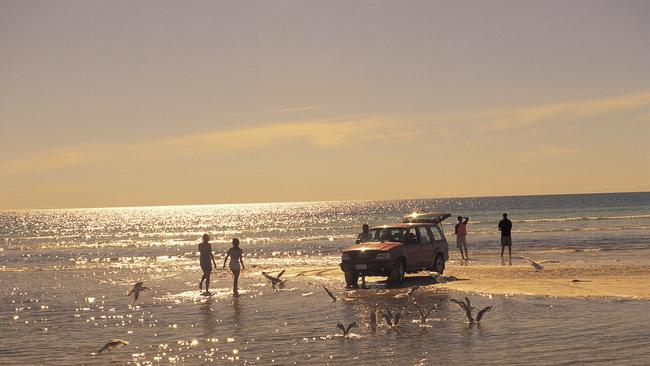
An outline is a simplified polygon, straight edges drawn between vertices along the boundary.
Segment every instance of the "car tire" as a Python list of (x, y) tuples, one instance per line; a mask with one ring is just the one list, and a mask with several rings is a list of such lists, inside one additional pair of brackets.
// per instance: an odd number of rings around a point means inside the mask
[(440, 253), (434, 258), (433, 265), (433, 271), (437, 272), (439, 275), (443, 275), (443, 274), (445, 267), (445, 262), (443, 257)]
[(358, 287), (358, 282), (359, 274), (355, 272), (345, 272), (344, 271), (345, 275), (346, 286), (354, 288)]
[(401, 284), (403, 281), (405, 274), (405, 267), (404, 260), (402, 259), (398, 259), (395, 263), (395, 264), (389, 276), (388, 280), (390, 284)]

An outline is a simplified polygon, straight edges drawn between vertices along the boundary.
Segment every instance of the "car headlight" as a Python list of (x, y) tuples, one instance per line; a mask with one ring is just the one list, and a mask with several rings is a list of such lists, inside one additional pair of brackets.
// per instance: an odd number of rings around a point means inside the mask
[(350, 254), (346, 253), (343, 253), (341, 257), (342, 262), (343, 261), (347, 261), (351, 259), (351, 258)]
[(390, 259), (391, 255), (389, 252), (381, 252), (376, 255), (376, 259), (379, 260), (386, 260)]

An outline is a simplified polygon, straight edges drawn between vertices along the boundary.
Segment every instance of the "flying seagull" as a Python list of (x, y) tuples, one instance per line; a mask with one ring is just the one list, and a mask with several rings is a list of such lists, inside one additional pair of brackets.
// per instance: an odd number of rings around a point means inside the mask
[(120, 348), (129, 344), (129, 342), (121, 339), (113, 339), (107, 343), (97, 352), (98, 354), (104, 351), (110, 352), (116, 349)]
[(470, 323), (475, 323), (473, 322), (479, 323), (482, 318), (486, 312), (491, 310), (493, 306), (488, 306), (479, 311), (477, 314), (476, 320), (473, 316), (472, 312), (473, 308), (470, 303), (469, 298), (465, 297), (465, 302), (453, 299), (449, 299), (453, 302), (459, 305), (465, 312), (467, 318)]
[(332, 300), (332, 302), (336, 302), (337, 301), (337, 297), (326, 287), (322, 284), (321, 285), (325, 291)]
[(386, 312), (381, 314), (383, 315), (382, 316), (391, 329), (395, 329), (399, 324), (402, 317), (403, 308), (398, 312), (394, 315), (392, 313), (390, 309), (386, 308), (385, 310)]
[(420, 287), (420, 285), (416, 285), (408, 290), (407, 295), (410, 299), (413, 299), (414, 296), (417, 289), (418, 290)]
[(425, 311), (417, 302), (413, 301), (414, 306), (416, 307), (420, 315), (421, 321), (421, 325), (425, 325), (427, 317), (437, 308), (437, 305), (433, 305), (428, 311)]
[(559, 261), (557, 260), (546, 260), (538, 262), (526, 257), (521, 257), (521, 258), (530, 262), (535, 271), (540, 271), (544, 268), (542, 265), (542, 264), (547, 263), (559, 263)]
[(281, 279), (281, 277), (285, 272), (285, 270), (282, 270), (278, 275), (274, 277), (266, 272), (262, 271), (262, 275), (270, 282), (272, 287), (275, 291), (277, 285), (282, 285), (286, 282), (286, 278), (285, 280)]
[(129, 292), (128, 292), (126, 296), (129, 296), (133, 294), (134, 298), (133, 303), (138, 299), (140, 292), (149, 289), (148, 287), (143, 286), (143, 282), (137, 282)]
[(486, 312), (490, 311), (492, 308), (492, 306), (488, 306), (484, 308), (477, 313), (476, 321), (478, 324)]
[(372, 306), (370, 313), (369, 322), (371, 327), (374, 328), (376, 327), (377, 323), (377, 304), (376, 304)]
[(337, 323), (336, 326), (343, 331), (343, 335), (344, 337), (348, 335), (349, 331), (354, 327), (358, 325), (357, 324), (356, 322), (353, 322), (347, 325), (349, 326), (345, 327), (342, 323)]

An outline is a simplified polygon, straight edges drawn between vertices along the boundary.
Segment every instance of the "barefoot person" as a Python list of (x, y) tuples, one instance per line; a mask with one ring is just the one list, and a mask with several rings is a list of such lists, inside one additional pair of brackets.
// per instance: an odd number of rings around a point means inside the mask
[(456, 236), (457, 246), (461, 254), (462, 259), (465, 260), (469, 259), (467, 248), (466, 237), (467, 233), (466, 226), (469, 220), (469, 217), (465, 217), (463, 222), (463, 216), (458, 216), (457, 218), (458, 222), (455, 226), (455, 232)]
[(209, 293), (210, 279), (210, 275), (212, 271), (214, 263), (214, 268), (216, 268), (216, 264), (214, 256), (212, 252), (211, 244), (209, 243), (210, 237), (208, 233), (202, 235), (202, 242), (198, 246), (200, 254), (200, 265), (203, 272), (199, 287), (202, 291), (203, 287), (203, 283), (205, 280), (206, 286), (206, 293)]
[(243, 250), (239, 246), (239, 239), (233, 237), (232, 242), (232, 247), (228, 251), (226, 256), (224, 260), (223, 268), (225, 269), (226, 263), (230, 257), (229, 268), (233, 275), (233, 292), (236, 296), (238, 293), (238, 281), (240, 270), (244, 270), (245, 268), (243, 261)]
[(511, 236), (512, 222), (508, 218), (508, 214), (503, 212), (503, 219), (498, 223), (498, 228), (501, 233), (501, 257), (503, 257), (505, 248), (507, 245), (509, 254), (509, 258), (511, 258), (511, 253), (512, 241)]

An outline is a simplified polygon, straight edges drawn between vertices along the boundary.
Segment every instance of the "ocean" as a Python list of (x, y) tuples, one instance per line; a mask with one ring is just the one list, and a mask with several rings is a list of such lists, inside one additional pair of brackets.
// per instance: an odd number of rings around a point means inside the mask
[[(443, 363), (514, 364), (650, 364), (650, 317), (647, 300), (608, 298), (572, 298), (545, 296), (516, 296), (481, 293), (463, 293), (425, 282), (418, 303), (439, 305), (429, 324), (418, 324), (413, 307), (399, 294), (420, 280), (412, 279), (401, 288), (387, 288), (379, 279), (367, 290), (345, 290), (342, 275), (335, 272), (341, 249), (353, 243), (362, 224), (378, 225), (400, 221), (402, 215), (415, 211), (446, 211), (453, 216), (442, 224), (453, 252), (453, 226), (456, 215), (469, 216), (468, 235), (469, 252), (490, 261), (500, 248), (497, 224), (505, 211), (513, 222), (513, 251), (524, 253), (598, 252), (635, 258), (646, 269), (650, 242), (650, 193), (598, 194), (426, 199), (380, 201), (346, 201), (221, 205), (0, 211), (0, 335), (0, 364), (22, 365), (121, 364), (208, 364), (212, 362), (238, 364), (434, 364)], [(233, 236), (240, 239), (248, 269), (242, 273), (240, 297), (231, 296), (229, 272), (218, 269), (213, 275), (213, 297), (200, 296), (197, 244), (202, 233), (210, 233), (219, 266)], [(367, 311), (374, 304), (395, 310), (404, 307), (409, 314), (397, 331), (383, 325), (373, 331), (366, 325)], [(463, 313), (448, 299), (468, 296), (477, 304), (494, 306), (480, 325), (466, 323)], [(281, 292), (271, 289), (259, 272), (298, 268)], [(96, 354), (99, 348), (113, 337), (128, 340), (129, 345), (110, 353)], [(135, 304), (124, 293), (138, 280), (150, 287)], [(335, 323), (358, 321), (352, 336), (341, 337)], [(341, 299), (333, 303), (322, 293), (321, 283), (331, 288)], [(447, 273), (453, 275), (457, 256), (454, 250)], [(531, 281), (537, 281), (543, 273), (531, 275)], [(329, 268), (330, 276), (318, 271)]]

